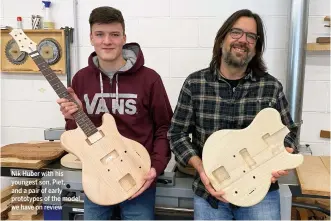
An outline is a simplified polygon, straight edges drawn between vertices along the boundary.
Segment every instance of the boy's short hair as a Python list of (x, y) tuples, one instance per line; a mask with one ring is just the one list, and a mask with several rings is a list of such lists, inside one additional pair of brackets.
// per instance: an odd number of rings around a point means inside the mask
[(90, 30), (92, 29), (92, 25), (97, 23), (98, 24), (104, 24), (115, 23), (117, 22), (121, 24), (123, 28), (123, 34), (125, 34), (125, 25), (123, 16), (120, 10), (116, 9), (112, 7), (107, 6), (103, 6), (93, 9), (92, 11), (89, 18)]

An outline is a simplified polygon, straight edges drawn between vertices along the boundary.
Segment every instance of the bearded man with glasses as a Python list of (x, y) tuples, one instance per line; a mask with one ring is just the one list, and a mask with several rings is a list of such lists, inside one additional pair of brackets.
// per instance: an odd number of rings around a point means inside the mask
[[(285, 137), (284, 145), (289, 153), (298, 151), (295, 144), (298, 126), (292, 120), (282, 84), (274, 77), (269, 74), (262, 57), (265, 45), (264, 28), (260, 16), (245, 9), (233, 13), (224, 23), (217, 33), (214, 44), (212, 60), (209, 67), (195, 72), (189, 75), (183, 84), (168, 133), (171, 150), (175, 154), (177, 162), (183, 166), (192, 165), (197, 172), (193, 183), (194, 199), (194, 219), (199, 220), (223, 220), (242, 219), (249, 220), (262, 219), (280, 220), (280, 204), (279, 187), (276, 179), (283, 175), (287, 175), (288, 171), (276, 171), (272, 172), (271, 186), (265, 198), (259, 203), (250, 207), (238, 207), (229, 203), (221, 196), (225, 193), (221, 191), (216, 192), (206, 175), (201, 161), (203, 146), (208, 137), (214, 132), (221, 129), (243, 129), (250, 125), (257, 113), (268, 106), (274, 108), (280, 112), (282, 122), (290, 129), (290, 133)], [(192, 133), (192, 141), (188, 135)]]

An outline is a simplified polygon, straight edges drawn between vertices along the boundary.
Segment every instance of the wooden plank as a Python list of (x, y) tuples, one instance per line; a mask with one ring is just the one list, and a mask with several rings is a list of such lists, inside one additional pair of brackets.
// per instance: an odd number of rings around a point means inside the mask
[(7, 219), (8, 217), (8, 213), (10, 212), (11, 208), (11, 198), (7, 199), (6, 201), (2, 202), (1, 203), (1, 220)]
[(37, 160), (25, 160), (17, 158), (0, 158), (0, 163), (1, 167), (9, 167), (22, 168), (35, 169), (39, 169), (53, 161)]
[(320, 133), (320, 137), (323, 138), (329, 138), (330, 140), (330, 131), (321, 130)]
[(330, 41), (331, 37), (318, 37), (317, 36), (316, 43), (330, 43)]
[(1, 203), (5, 201), (11, 197), (12, 193), (12, 189), (17, 186), (9, 186), (1, 190)]
[(306, 47), (306, 50), (311, 51), (330, 51), (330, 44), (324, 43), (326, 44), (312, 43), (308, 43)]
[(9, 221), (10, 220), (44, 220), (43, 213), (42, 211), (38, 212), (38, 214), (34, 215), (29, 214), (25, 215), (13, 215), (11, 210), (8, 214)]
[(324, 196), (330, 196), (330, 170), (329, 165), (325, 165), (324, 162), (330, 160), (330, 156), (325, 156), (325, 157), (305, 155), (304, 158), (304, 163), (297, 168), (296, 169), (298, 175), (299, 181), (301, 188), (303, 194), (317, 195)]
[(65, 151), (62, 147), (60, 142), (50, 141), (52, 142), (45, 141), (41, 143), (15, 143), (6, 145), (1, 148), (1, 158), (17, 158), (27, 160), (54, 160), (64, 155)]
[(300, 216), (300, 220), (309, 220), (308, 210), (303, 208), (296, 208), (298, 211)]

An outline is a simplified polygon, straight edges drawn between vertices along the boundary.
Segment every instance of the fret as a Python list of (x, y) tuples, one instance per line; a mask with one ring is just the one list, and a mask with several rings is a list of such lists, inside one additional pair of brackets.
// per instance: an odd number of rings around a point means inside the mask
[(53, 85), (57, 83), (62, 82), (57, 79), (59, 78), (52, 78), (54, 79), (50, 79), (49, 82), (52, 86)]
[(57, 84), (58, 85), (54, 84), (52, 85), (53, 89), (57, 92), (58, 96), (59, 94), (60, 93), (65, 90), (67, 89), (65, 87), (61, 87), (61, 86)]
[(55, 79), (57, 78), (53, 78), (55, 77), (53, 75), (45, 74), (45, 78), (49, 81), (51, 81)]
[(74, 114), (76, 114), (77, 118), (79, 118), (83, 117), (84, 114), (83, 111), (78, 111)]
[[(34, 61), (46, 79), (60, 98), (67, 98), (68, 100), (76, 103), (76, 102), (68, 93), (66, 88), (58, 77), (49, 66), (48, 64), (37, 51), (36, 51), (29, 53), (34, 55), (30, 57), (34, 60)], [(86, 136), (88, 137), (99, 131), (97, 129), (91, 120), (90, 120), (82, 109), (79, 109), (78, 111), (71, 115), (74, 117), (74, 118), (76, 122), (83, 131)]]
[(78, 126), (79, 124), (81, 128), (84, 132), (88, 131), (88, 125), (87, 124), (83, 124), (78, 122)]
[(83, 130), (87, 130), (89, 127), (88, 123), (83, 120), (79, 120), (81, 121), (77, 121), (79, 125), (80, 125)]
[(60, 98), (68, 98), (68, 94), (69, 95), (67, 91), (65, 90), (66, 91), (62, 91), (62, 92), (58, 94)]
[(92, 135), (98, 131), (97, 129), (91, 121), (85, 114), (81, 109), (80, 110), (76, 112), (74, 118), (77, 119), (76, 122), (79, 126), (84, 132), (87, 136), (91, 136)]

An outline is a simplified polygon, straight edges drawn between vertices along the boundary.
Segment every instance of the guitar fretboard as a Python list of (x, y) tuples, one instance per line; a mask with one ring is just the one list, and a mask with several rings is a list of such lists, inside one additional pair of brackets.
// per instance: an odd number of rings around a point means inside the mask
[[(73, 98), (68, 92), (66, 88), (63, 84), (58, 77), (49, 66), (48, 64), (44, 59), (39, 53), (38, 51), (35, 51), (29, 54), (39, 68), (41, 72), (45, 77), (54, 90), (60, 98), (65, 98), (72, 102), (76, 102)], [(93, 123), (84, 112), (80, 107), (78, 111), (71, 115), (74, 117), (74, 118), (76, 122), (83, 131), (88, 138), (90, 136), (99, 131), (97, 129)]]

